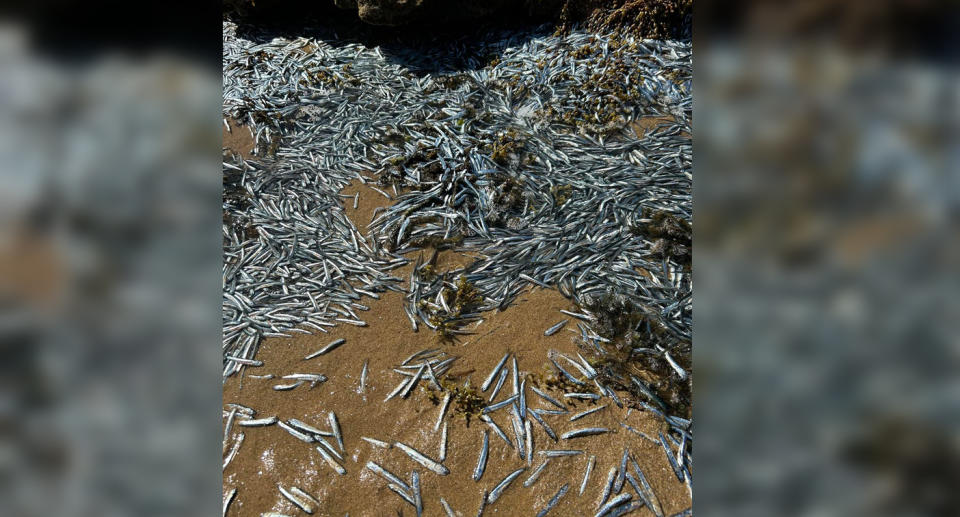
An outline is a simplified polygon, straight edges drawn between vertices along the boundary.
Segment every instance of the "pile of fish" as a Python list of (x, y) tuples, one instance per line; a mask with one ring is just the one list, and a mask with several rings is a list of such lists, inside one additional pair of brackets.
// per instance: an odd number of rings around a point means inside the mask
[[(523, 290), (536, 286), (558, 289), (586, 312), (574, 313), (582, 342), (602, 357), (615, 344), (598, 329), (589, 308), (610, 296), (640, 309), (659, 326), (655, 345), (642, 350), (666, 359), (682, 381), (689, 375), (669, 354), (689, 353), (692, 323), (690, 262), (665, 251), (645, 227), (665, 217), (688, 224), (692, 217), (691, 42), (644, 40), (574, 31), (562, 36), (543, 30), (488, 35), (477, 53), (454, 41), (442, 49), (426, 46), (404, 52), (329, 38), (239, 37), (236, 24), (223, 22), (223, 114), (247, 125), (255, 137), (256, 158), (245, 160), (236, 154), (224, 158), (224, 267), (223, 271), (224, 377), (261, 364), (255, 357), (261, 338), (301, 332), (326, 332), (336, 324), (365, 325), (363, 299), (392, 290), (404, 293), (410, 326), (455, 334), (486, 311), (506, 308)], [(662, 446), (679, 480), (690, 485), (691, 420), (674, 416), (640, 379), (597, 370), (588, 360), (550, 354), (559, 374), (583, 389), (564, 395), (623, 403), (606, 380), (637, 388), (651, 403), (642, 406), (663, 416), (670, 430), (656, 439), (622, 425)], [(492, 411), (511, 410), (516, 443), (494, 423), (490, 428), (532, 463), (532, 421), (554, 437), (538, 411), (526, 407), (526, 387), (513, 364), (514, 395), (493, 403), (507, 376), (506, 356), (485, 381), (482, 390), (495, 389), (480, 419), (490, 424)], [(637, 505), (659, 506), (639, 469), (625, 448), (621, 467), (611, 469), (599, 514), (619, 514), (634, 508), (622, 484), (628, 480), (641, 498)], [(434, 272), (431, 261), (417, 263), (407, 279), (395, 275), (413, 250), (456, 246), (476, 259), (455, 277)], [(301, 423), (256, 418), (243, 408), (244, 425), (278, 425), (316, 447), (333, 468), (340, 452), (324, 438), (340, 434), (333, 415), (329, 432)], [(381, 194), (385, 202), (368, 227), (357, 228), (344, 213), (358, 198), (340, 194), (344, 187), (359, 180)], [(404, 378), (391, 395), (405, 397), (421, 378), (436, 385), (449, 361), (432, 352), (396, 369)], [(372, 461), (366, 466), (389, 481), (392, 489), (421, 511), (418, 473), (407, 483)], [(584, 452), (575, 450), (539, 450), (543, 460), (524, 483), (533, 483), (552, 457)], [(513, 471), (484, 497), (490, 505), (526, 468)], [(279, 489), (301, 509), (316, 503), (297, 487)], [(306, 374), (274, 389), (292, 389), (325, 381), (320, 374)], [(633, 134), (631, 123), (655, 115), (662, 123), (642, 134)], [(410, 448), (409, 456), (434, 473), (446, 467)], [(585, 426), (562, 434), (562, 441), (609, 431)], [(541, 513), (549, 511), (570, 487), (564, 485)], [(474, 479), (482, 477), (486, 453), (481, 451)], [(533, 391), (565, 412), (565, 406), (531, 386)], [(606, 407), (600, 406), (570, 417), (574, 422)], [(549, 336), (567, 325), (565, 319), (544, 332)], [(579, 489), (581, 494), (594, 465), (591, 460)], [(315, 353), (322, 355), (342, 344), (334, 342)], [(437, 73), (424, 73), (423, 63), (430, 63)], [(571, 363), (576, 372), (565, 369), (557, 359)]]
[[(408, 262), (402, 255), (424, 242), (456, 242), (479, 257), (464, 274), (485, 300), (473, 313), (505, 306), (530, 285), (553, 286), (578, 302), (613, 292), (653, 309), (677, 340), (690, 340), (692, 280), (679, 264), (651, 252), (652, 242), (636, 229), (650, 212), (668, 213), (687, 221), (692, 218), (690, 43), (645, 40), (631, 43), (629, 64), (644, 75), (635, 104), (625, 104), (627, 118), (670, 114), (672, 122), (642, 138), (611, 138), (575, 132), (568, 125), (541, 115), (543, 106), (562, 107), (613, 55), (603, 38), (577, 32), (563, 37), (543, 35), (524, 40), (512, 33), (495, 40), (502, 53), (495, 65), (442, 76), (415, 75), (374, 47), (304, 38), (256, 43), (236, 36), (236, 25), (224, 21), (223, 48), (224, 113), (253, 127), (261, 156), (258, 160), (227, 159), (224, 164), (224, 325), (225, 375), (238, 371), (244, 359), (253, 359), (259, 338), (347, 323), (362, 324), (360, 297), (402, 287), (389, 271)], [(380, 189), (393, 205), (378, 214), (369, 229), (357, 228), (344, 216), (341, 189), (352, 180), (371, 182), (376, 172), (393, 187)], [(432, 325), (426, 304), (443, 305), (443, 291), (458, 288), (450, 281), (424, 281), (418, 267), (408, 289), (410, 318)], [(571, 50), (593, 45), (597, 51), (578, 60)], [(661, 73), (665, 69), (682, 71), (682, 82)], [(491, 156), (499, 144), (503, 156), (498, 162)], [(431, 59), (430, 49), (422, 49), (420, 59)], [(413, 190), (398, 196), (397, 186)], [(505, 201), (505, 189), (515, 189)]]

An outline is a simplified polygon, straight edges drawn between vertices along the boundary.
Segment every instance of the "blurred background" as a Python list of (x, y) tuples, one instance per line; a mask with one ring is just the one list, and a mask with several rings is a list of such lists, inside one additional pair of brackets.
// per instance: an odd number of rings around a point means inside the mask
[[(169, 3), (152, 13), (120, 3), (39, 2), (32, 5), (4, 6), (0, 18), (0, 516), (215, 515), (220, 509), (220, 381), (220, 154), (219, 5), (194, 4), (187, 11)], [(204, 23), (205, 32), (191, 30)]]
[[(960, 515), (960, 376), (958, 200), (960, 196), (960, 92), (956, 2), (910, 1), (698, 2), (694, 6), (695, 78), (695, 368), (695, 512), (707, 515)], [(220, 4), (151, 4), (45, 2), (3, 8), (0, 24), (0, 515), (212, 515), (220, 509), (220, 221)]]
[(694, 7), (695, 293), (694, 360), (699, 379), (693, 390), (697, 440), (694, 509), (700, 515), (960, 515), (960, 375), (960, 239), (958, 221), (960, 194), (960, 83), (957, 72), (957, 2), (899, 1), (697, 2)]

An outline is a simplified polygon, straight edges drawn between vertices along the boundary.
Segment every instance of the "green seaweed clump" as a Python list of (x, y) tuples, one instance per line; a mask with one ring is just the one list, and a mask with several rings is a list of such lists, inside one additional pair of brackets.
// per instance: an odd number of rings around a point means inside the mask
[[(469, 427), (471, 418), (480, 416), (482, 408), (487, 404), (477, 388), (464, 386), (451, 380), (443, 379), (439, 381), (445, 392), (451, 393), (451, 408), (453, 414), (462, 415)], [(440, 392), (433, 390), (428, 395), (429, 400), (435, 404), (439, 404), (442, 399)]]

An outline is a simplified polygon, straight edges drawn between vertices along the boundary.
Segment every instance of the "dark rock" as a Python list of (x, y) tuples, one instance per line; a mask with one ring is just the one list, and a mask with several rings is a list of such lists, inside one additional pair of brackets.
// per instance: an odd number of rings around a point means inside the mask
[(425, 0), (356, 0), (359, 18), (368, 24), (394, 26), (405, 24), (415, 18), (414, 14), (421, 14), (420, 10)]
[(419, 19), (429, 17), (443, 23), (479, 19), (501, 11), (504, 16), (523, 17), (556, 18), (566, 0), (487, 0), (483, 1), (471, 0), (333, 0), (336, 6), (345, 9), (356, 9), (360, 19), (367, 23), (375, 25), (394, 26), (404, 25)]

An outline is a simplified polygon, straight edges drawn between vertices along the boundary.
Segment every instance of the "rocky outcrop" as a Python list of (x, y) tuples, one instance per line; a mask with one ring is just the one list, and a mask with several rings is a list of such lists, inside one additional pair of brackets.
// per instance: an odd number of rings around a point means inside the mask
[(386, 25), (391, 26), (402, 25), (412, 20), (415, 14), (422, 14), (424, 0), (355, 0), (359, 17), (365, 22), (376, 25)]
[(493, 19), (505, 22), (526, 21), (556, 23), (558, 28), (565, 31), (578, 24), (598, 32), (626, 32), (642, 37), (659, 38), (690, 38), (692, 0), (223, 0), (224, 13), (263, 20), (273, 19), (296, 23), (305, 15), (322, 18), (331, 15), (335, 18), (350, 17), (350, 13), (356, 13), (360, 20), (371, 25), (394, 27), (409, 26), (415, 31), (431, 30), (435, 25), (438, 29), (470, 29), (471, 23), (486, 19)]
[(430, 17), (445, 21), (458, 21), (482, 18), (502, 10), (509, 15), (509, 9), (515, 9), (514, 16), (552, 17), (560, 12), (565, 0), (382, 0), (334, 0), (335, 5), (341, 9), (356, 10), (361, 20), (374, 25), (396, 26), (403, 25), (424, 17)]

